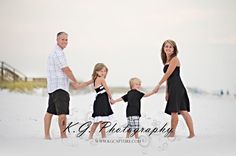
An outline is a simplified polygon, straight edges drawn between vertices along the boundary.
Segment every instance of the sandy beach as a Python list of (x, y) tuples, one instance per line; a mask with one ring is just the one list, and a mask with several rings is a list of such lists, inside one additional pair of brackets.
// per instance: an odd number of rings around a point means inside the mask
[[(0, 105), (0, 138), (1, 154), (7, 155), (47, 155), (52, 154), (61, 155), (98, 154), (109, 155), (115, 151), (112, 155), (132, 154), (137, 155), (168, 155), (173, 154), (180, 155), (190, 155), (209, 154), (220, 155), (224, 153), (228, 155), (233, 155), (236, 151), (234, 147), (236, 137), (234, 130), (236, 127), (236, 121), (234, 114), (236, 99), (230, 96), (226, 96), (220, 97), (211, 95), (199, 94), (190, 94), (191, 106), (191, 114), (193, 118), (196, 133), (196, 137), (192, 139), (187, 139), (188, 133), (187, 127), (180, 115), (176, 138), (172, 139), (164, 137), (164, 133), (154, 133), (150, 136), (146, 133), (140, 133), (140, 140), (130, 139), (125, 139), (125, 133), (108, 133), (106, 139), (101, 140), (101, 137), (97, 130), (93, 141), (88, 141), (88, 130), (83, 133), (80, 137), (77, 137), (79, 127), (85, 123), (91, 120), (92, 106), (95, 95), (94, 93), (75, 95), (71, 96), (70, 109), (70, 114), (67, 121), (79, 124), (71, 128), (67, 139), (60, 139), (56, 116), (53, 118), (51, 130), (52, 140), (43, 140), (43, 118), (47, 105), (48, 96), (44, 94), (40, 90), (31, 95), (2, 90), (0, 93), (1, 104)], [(169, 128), (170, 116), (163, 113), (165, 106), (164, 95), (161, 93), (142, 100), (142, 108), (141, 127), (146, 128), (160, 128), (166, 123)], [(126, 121), (125, 112), (126, 104), (122, 102), (112, 106), (114, 113), (113, 123), (117, 123), (115, 129), (125, 127)], [(119, 97), (123, 94), (114, 94), (114, 97)], [(80, 129), (84, 131), (85, 127)]]

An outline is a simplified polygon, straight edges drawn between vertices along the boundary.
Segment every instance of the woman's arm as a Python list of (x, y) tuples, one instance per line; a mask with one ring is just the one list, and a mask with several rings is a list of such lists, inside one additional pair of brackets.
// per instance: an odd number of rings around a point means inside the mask
[(168, 85), (166, 80), (166, 94), (168, 94)]
[(159, 83), (160, 87), (164, 81), (165, 82), (173, 72), (175, 69), (179, 61), (177, 57), (173, 57), (175, 58), (172, 58), (169, 64), (169, 66), (166, 72), (160, 81)]
[(173, 72), (178, 64), (179, 64), (179, 61), (177, 57), (173, 57), (170, 62), (169, 65), (169, 66), (166, 72), (162, 78), (159, 82), (157, 86), (155, 87), (153, 91), (155, 91), (155, 93), (158, 92), (158, 91), (160, 87), (169, 77)]
[(168, 92), (168, 85), (166, 80), (166, 93), (165, 98), (167, 102), (168, 100), (169, 95)]

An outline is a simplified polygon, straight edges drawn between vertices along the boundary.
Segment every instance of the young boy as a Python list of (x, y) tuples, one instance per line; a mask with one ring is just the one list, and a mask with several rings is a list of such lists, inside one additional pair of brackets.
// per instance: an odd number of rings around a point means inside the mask
[(140, 110), (141, 101), (142, 97), (147, 97), (152, 95), (156, 92), (153, 91), (149, 93), (145, 94), (139, 90), (141, 86), (141, 80), (137, 78), (131, 78), (129, 82), (131, 90), (126, 94), (120, 98), (111, 101), (112, 104), (114, 104), (123, 100), (124, 102), (128, 102), (128, 104), (126, 110), (126, 115), (128, 123), (128, 130), (126, 134), (126, 138), (129, 138), (131, 133), (132, 132), (133, 132), (136, 139), (138, 138), (139, 122), (139, 118), (141, 117)]

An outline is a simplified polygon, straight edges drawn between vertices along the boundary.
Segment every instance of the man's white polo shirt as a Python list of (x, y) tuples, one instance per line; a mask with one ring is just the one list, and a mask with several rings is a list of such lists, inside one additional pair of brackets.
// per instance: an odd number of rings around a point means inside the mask
[(51, 93), (55, 91), (55, 90), (62, 89), (68, 92), (69, 92), (69, 80), (68, 78), (62, 70), (62, 68), (67, 67), (67, 62), (63, 49), (61, 49), (57, 44), (54, 49), (49, 55), (47, 65), (47, 85), (48, 93)]

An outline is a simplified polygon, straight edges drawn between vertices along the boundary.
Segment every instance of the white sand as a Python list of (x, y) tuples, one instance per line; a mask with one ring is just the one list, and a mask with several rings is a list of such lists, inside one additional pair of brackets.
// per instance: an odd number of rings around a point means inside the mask
[[(59, 137), (59, 129), (57, 123), (57, 117), (53, 117), (51, 130), (52, 140), (48, 141), (43, 139), (43, 118), (47, 105), (48, 96), (41, 96), (39, 92), (34, 95), (29, 95), (17, 93), (13, 93), (6, 91), (0, 91), (0, 155), (43, 155), (79, 155), (83, 154), (94, 155), (120, 155), (124, 154), (141, 155), (197, 155), (201, 154), (228, 155), (235, 155), (236, 151), (235, 147), (236, 133), (235, 135), (236, 123), (236, 119), (234, 113), (236, 109), (236, 99), (229, 96), (219, 97), (208, 95), (196, 95), (190, 94), (191, 106), (191, 114), (193, 118), (196, 133), (196, 137), (192, 139), (187, 139), (188, 133), (186, 125), (181, 116), (177, 130), (177, 137), (173, 140), (163, 137), (163, 134), (156, 134), (149, 137), (142, 132), (141, 137), (144, 142), (140, 143), (99, 143), (87, 141), (88, 131), (80, 138), (75, 137), (77, 133), (73, 133), (68, 134), (68, 139), (61, 140)], [(170, 117), (163, 113), (165, 107), (164, 94), (158, 94), (142, 100), (142, 110), (141, 125), (147, 128), (160, 127), (166, 122), (170, 122)], [(94, 94), (81, 95), (71, 96), (70, 110), (71, 114), (68, 118), (68, 122), (79, 122), (82, 124), (90, 119)], [(115, 118), (114, 119), (120, 126), (125, 125), (126, 121), (125, 112), (126, 104), (121, 102), (116, 105), (112, 106)], [(121, 133), (117, 134), (108, 134), (107, 140), (113, 140), (123, 139), (126, 134)], [(100, 134), (96, 133), (95, 138), (100, 139)], [(78, 127), (74, 126), (71, 130), (77, 131)], [(122, 95), (115, 94), (114, 97), (118, 97)]]

